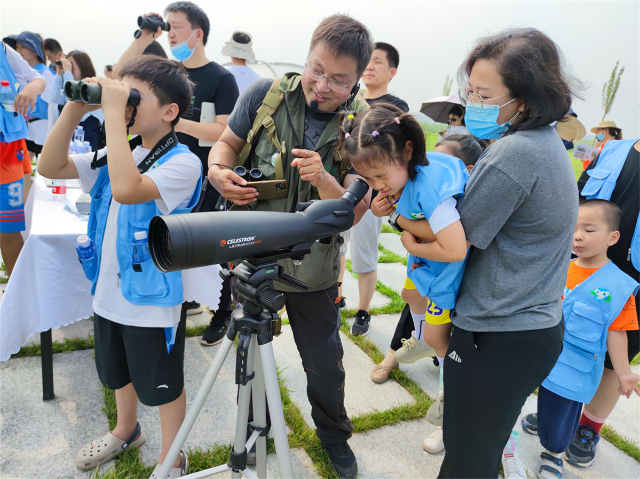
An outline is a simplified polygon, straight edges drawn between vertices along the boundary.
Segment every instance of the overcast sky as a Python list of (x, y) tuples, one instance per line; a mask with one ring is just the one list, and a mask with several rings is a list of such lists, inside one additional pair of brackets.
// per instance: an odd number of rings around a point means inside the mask
[[(195, 2), (210, 16), (211, 30), (206, 49), (207, 57), (221, 64), (229, 60), (219, 52), (235, 29), (252, 33), (257, 59), (304, 64), (312, 31), (322, 19), (334, 13), (347, 13), (361, 21), (371, 30), (375, 41), (391, 43), (399, 50), (401, 59), (397, 77), (390, 83), (390, 91), (408, 102), (411, 109), (417, 111), (423, 101), (442, 94), (442, 86), (447, 75), (453, 76), (476, 39), (505, 28), (527, 26), (538, 28), (550, 36), (562, 49), (574, 74), (588, 86), (584, 94), (585, 101), (575, 99), (573, 107), (588, 130), (601, 120), (603, 113), (601, 95), (602, 87), (618, 59), (625, 70), (614, 105), (606, 119), (615, 121), (627, 139), (640, 136), (639, 105), (639, 74), (640, 52), (639, 29), (640, 1), (510, 1), (506, 2), (408, 1), (397, 0), (375, 1), (356, 1), (302, 0), (290, 1), (203, 0)], [(91, 56), (97, 71), (102, 72), (105, 64), (115, 62), (133, 39), (137, 15), (152, 11), (161, 12), (168, 3), (144, 0), (116, 1), (104, 0), (57, 1), (1, 0), (0, 5), (0, 33), (4, 36), (27, 30), (58, 39), (66, 52), (76, 49), (85, 51)], [(169, 51), (166, 34), (159, 41)], [(458, 88), (454, 80), (453, 92)]]

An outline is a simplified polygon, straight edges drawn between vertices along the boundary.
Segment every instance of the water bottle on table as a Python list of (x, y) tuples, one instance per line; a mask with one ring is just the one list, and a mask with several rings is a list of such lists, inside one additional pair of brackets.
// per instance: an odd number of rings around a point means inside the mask
[(142, 271), (140, 264), (149, 261), (151, 257), (149, 250), (148, 240), (146, 231), (141, 231), (134, 234), (135, 239), (133, 243), (133, 247), (132, 262), (133, 268), (137, 273)]
[(75, 247), (80, 260), (85, 260), (92, 259), (95, 255), (95, 246), (93, 240), (87, 235), (80, 235), (77, 239)]
[(82, 144), (84, 143), (84, 133), (83, 128), (82, 126), (78, 126), (75, 131), (73, 139), (75, 143), (76, 142), (79, 141), (81, 145)]
[(9, 112), (15, 113), (15, 108), (14, 104), (15, 102), (16, 96), (12, 89), (11, 89), (9, 81), (0, 81), (0, 101), (2, 105), (2, 108)]
[(52, 197), (57, 200), (62, 200), (66, 198), (67, 194), (67, 185), (66, 180), (54, 179), (56, 180), (52, 180)]

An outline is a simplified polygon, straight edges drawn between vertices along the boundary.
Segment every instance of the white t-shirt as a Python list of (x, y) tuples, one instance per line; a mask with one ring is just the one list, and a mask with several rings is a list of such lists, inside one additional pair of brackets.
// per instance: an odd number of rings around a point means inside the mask
[[(171, 327), (179, 322), (181, 309), (181, 305), (172, 307), (146, 306), (133, 305), (122, 296), (118, 275), (120, 271), (116, 253), (117, 225), (117, 217), (120, 204), (113, 198), (109, 210), (103, 242), (100, 269), (93, 302), (93, 308), (96, 314), (120, 324), (142, 327)], [(163, 214), (168, 214), (178, 207), (187, 206), (195, 190), (202, 167), (201, 162), (197, 156), (191, 153), (174, 155), (165, 163), (144, 173), (154, 181), (162, 198), (155, 201), (158, 208)], [(81, 185), (84, 192), (88, 193), (96, 182), (100, 169), (92, 170), (90, 166), (94, 153), (71, 156), (78, 172)], [(137, 166), (146, 156), (150, 150), (138, 146), (132, 153)], [(98, 159), (106, 155), (107, 148), (98, 151)]]
[(457, 201), (454, 197), (449, 197), (441, 202), (435, 209), (432, 214), (428, 219), (429, 224), (434, 234), (436, 234), (445, 228), (459, 220), (460, 216), (456, 208)]
[(2, 45), (5, 49), (7, 60), (19, 84), (25, 86), (36, 78), (42, 78), (42, 76), (25, 61), (20, 54), (4, 42), (2, 42)]

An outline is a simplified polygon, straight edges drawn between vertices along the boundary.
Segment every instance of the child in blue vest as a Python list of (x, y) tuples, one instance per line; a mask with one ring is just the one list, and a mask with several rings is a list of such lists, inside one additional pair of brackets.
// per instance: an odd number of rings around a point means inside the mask
[[(148, 231), (150, 220), (157, 215), (189, 212), (198, 201), (201, 172), (201, 160), (178, 142), (173, 128), (190, 104), (193, 87), (180, 63), (154, 56), (146, 56), (127, 63), (121, 69), (122, 81), (102, 78), (84, 80), (101, 85), (101, 105), (89, 105), (73, 101), (66, 104), (44, 146), (38, 169), (43, 176), (55, 179), (79, 178), (84, 191), (91, 193), (92, 200), (87, 234), (95, 242), (95, 257), (81, 261), (85, 274), (92, 283), (96, 364), (100, 380), (106, 388), (115, 390), (118, 413), (116, 429), (84, 447), (77, 455), (76, 462), (80, 469), (91, 469), (103, 464), (125, 450), (140, 446), (147, 438), (137, 422), (138, 399), (147, 406), (159, 406), (162, 428), (162, 448), (155, 477), (183, 421), (186, 408), (183, 372), (184, 334), (183, 290), (180, 272), (162, 274), (151, 261), (132, 262), (133, 241)], [(102, 108), (105, 116), (107, 147), (95, 153), (68, 156), (69, 139), (83, 116), (95, 108)], [(181, 477), (189, 470), (186, 455), (181, 453), (173, 466), (170, 477)], [(141, 99), (136, 107), (129, 99), (135, 88)], [(129, 145), (128, 133), (138, 135)], [(137, 138), (139, 146), (131, 150)]]
[[(454, 308), (466, 261), (467, 251), (466, 239), (456, 207), (457, 200), (464, 192), (464, 187), (469, 176), (466, 165), (458, 158), (442, 153), (434, 152), (426, 155), (424, 133), (418, 122), (410, 115), (387, 103), (376, 103), (363, 112), (349, 114), (343, 120), (339, 146), (356, 170), (379, 195), (371, 209), (374, 214), (391, 217), (389, 223), (402, 233), (402, 243), (410, 254), (407, 263), (407, 277), (402, 293), (403, 299), (409, 304), (415, 327), (415, 336), (424, 340), (434, 349), (441, 366), (449, 343), (451, 327), (450, 311)], [(441, 427), (424, 445), (429, 452), (437, 452), (443, 448)], [(441, 425), (442, 408), (435, 407), (430, 413)]]
[(633, 392), (640, 395), (638, 384), (640, 376), (631, 372), (627, 350), (627, 330), (638, 330), (638, 322), (634, 298), (640, 285), (608, 259), (607, 249), (619, 240), (620, 210), (613, 202), (600, 199), (589, 199), (580, 203), (578, 218), (574, 235), (573, 250), (577, 257), (570, 265), (563, 301), (565, 328), (563, 350), (555, 367), (539, 388), (537, 413), (528, 414), (522, 421), (524, 431), (539, 435), (541, 443), (546, 450), (541, 454), (542, 462), (539, 475), (542, 479), (562, 479), (563, 460), (558, 456), (568, 448), (577, 430), (584, 402), (589, 403), (596, 391), (603, 373), (605, 354), (608, 350), (619, 384), (619, 393), (629, 398)]

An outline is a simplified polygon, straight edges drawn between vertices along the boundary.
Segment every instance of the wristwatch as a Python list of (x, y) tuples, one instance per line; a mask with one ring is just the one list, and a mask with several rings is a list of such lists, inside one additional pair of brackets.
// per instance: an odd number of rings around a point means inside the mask
[(403, 228), (398, 225), (397, 220), (400, 216), (400, 215), (396, 210), (391, 216), (388, 221), (389, 224), (392, 228), (401, 233), (404, 231)]

